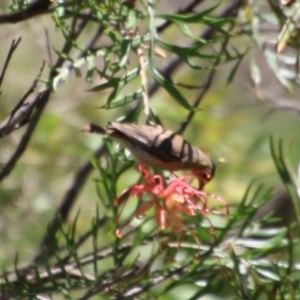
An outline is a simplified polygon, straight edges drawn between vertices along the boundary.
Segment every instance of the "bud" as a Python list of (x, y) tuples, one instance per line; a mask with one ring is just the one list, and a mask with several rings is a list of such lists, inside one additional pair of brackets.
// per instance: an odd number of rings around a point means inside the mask
[(211, 159), (203, 152), (199, 149), (192, 146), (179, 135), (169, 130), (166, 130), (159, 126), (153, 125), (140, 125), (129, 123), (123, 123), (111, 122), (107, 128), (103, 128), (92, 124), (86, 126), (82, 131), (85, 132), (103, 134), (108, 136), (129, 150), (138, 162), (146, 166), (170, 171), (187, 170), (191, 170), (195, 176), (197, 176), (203, 185), (210, 181), (213, 177), (215, 172), (215, 166)]

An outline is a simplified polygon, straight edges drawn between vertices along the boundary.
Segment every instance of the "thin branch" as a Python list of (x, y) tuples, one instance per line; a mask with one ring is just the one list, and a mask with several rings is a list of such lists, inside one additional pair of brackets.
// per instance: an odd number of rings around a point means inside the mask
[(52, 91), (48, 90), (43, 93), (39, 94), (34, 100), (36, 109), (30, 121), (26, 131), (22, 137), (17, 148), (9, 160), (1, 171), (0, 174), (0, 182), (11, 173), (11, 172), (14, 168), (17, 162), (24, 152), (27, 146), (36, 127), (40, 117), (48, 100)]
[(47, 28), (44, 28), (45, 32), (46, 39), (47, 51), (49, 59), (50, 64), (53, 65), (53, 58), (52, 60), (51, 50), (49, 37), (49, 33)]
[(0, 126), (0, 138), (2, 138), (6, 136), (10, 133), (19, 128), (23, 126), (29, 122), (29, 119), (34, 107), (38, 103), (37, 99), (39, 98), (37, 97), (32, 101), (24, 104), (25, 100), (29, 97), (29, 95), (33, 93), (38, 83), (39, 78), (41, 75), (45, 66), (45, 61), (44, 61), (40, 69), (39, 73), (29, 89), (19, 101), (18, 103), (13, 109), (10, 114), (6, 119)]
[(6, 59), (4, 65), (0, 78), (0, 86), (1, 88), (2, 84), (6, 71), (7, 68), (11, 58), (14, 52), (18, 46), (21, 40), (21, 37), (19, 37), (17, 41), (13, 40)]
[(180, 277), (178, 276), (183, 275), (190, 263), (180, 267), (172, 269), (170, 269), (160, 276), (153, 276), (153, 278), (151, 278), (149, 283), (145, 285), (131, 286), (129, 288), (126, 292), (123, 293), (124, 297), (120, 295), (117, 299), (119, 300), (124, 299), (137, 299), (139, 298), (134, 298), (149, 290), (153, 287), (158, 285), (158, 284), (171, 278), (175, 276)]
[[(148, 274), (151, 267), (153, 263), (161, 254), (159, 250), (154, 254), (152, 255), (146, 263), (142, 266), (138, 266), (137, 262), (138, 256), (136, 262), (132, 263), (130, 267), (124, 272), (117, 277), (114, 276), (112, 281), (104, 281), (104, 283), (100, 282), (96, 284), (89, 290), (79, 299), (82, 300), (88, 299), (92, 296), (110, 287), (114, 286), (123, 285), (127, 283), (131, 283), (136, 282), (136, 284), (130, 285), (128, 290), (118, 294), (117, 299), (138, 299), (134, 297), (148, 290), (159, 283), (164, 281), (174, 276), (182, 274), (191, 263), (190, 262), (178, 268), (173, 268), (167, 271), (162, 275), (153, 274)], [(145, 275), (146, 273), (149, 280), (148, 284), (142, 285), (138, 283), (138, 279)]]
[(38, 15), (39, 15), (51, 12), (52, 11), (48, 10), (52, 3), (54, 2), (51, 0), (34, 0), (23, 10), (16, 12), (9, 13), (0, 15), (0, 24), (9, 23), (17, 23), (29, 19)]
[[(26, 148), (37, 125), (41, 115), (50, 97), (52, 91), (51, 91), (50, 86), (47, 90), (41, 93), (36, 97), (34, 101), (36, 101), (35, 108), (36, 108), (25, 132), (21, 139), (19, 144), (17, 148), (10, 158), (9, 160), (0, 172), (0, 182), (9, 175), (16, 165), (18, 161), (26, 149)], [(52, 82), (57, 74), (56, 69), (62, 66), (65, 60), (61, 57), (59, 57), (54, 67), (49, 75), (48, 82)], [(73, 31), (70, 35), (69, 39), (76, 39), (85, 27), (86, 23), (85, 21), (82, 21), (77, 31)], [(71, 43), (66, 42), (63, 47), (62, 51), (65, 55), (71, 51), (72, 47)]]
[[(94, 252), (86, 254), (80, 258), (80, 266), (86, 266), (94, 262), (95, 258), (98, 262), (114, 255), (114, 248), (109, 244), (104, 246), (97, 250), (96, 257)], [(11, 270), (4, 273), (0, 275), (0, 285), (5, 282), (5, 277), (7, 277), (10, 283), (14, 283), (16, 287), (20, 283), (15, 268)], [(69, 262), (70, 257), (74, 258), (75, 257), (67, 253), (66, 257), (62, 257), (58, 263), (54, 264), (51, 270), (55, 270), (62, 265), (66, 267), (76, 269), (78, 266), (76, 261)], [(28, 265), (17, 269), (19, 273), (26, 277), (26, 280), (33, 280), (32, 273), (37, 267), (33, 265)], [(128, 253), (128, 250), (132, 249), (132, 242), (127, 242), (121, 245), (120, 245), (118, 249), (119, 253)], [(90, 236), (93, 234), (91, 230), (89, 230), (76, 243), (75, 248), (78, 249), (82, 243)], [(151, 236), (146, 238), (142, 241), (142, 245), (147, 245), (153, 242), (156, 236)], [(101, 227), (105, 224), (109, 217), (104, 217), (100, 219), (99, 218), (97, 226)], [(134, 228), (127, 233), (122, 238), (128, 237), (136, 232)], [(58, 251), (64, 250), (66, 248), (62, 248)], [(57, 276), (60, 274), (56, 272)]]

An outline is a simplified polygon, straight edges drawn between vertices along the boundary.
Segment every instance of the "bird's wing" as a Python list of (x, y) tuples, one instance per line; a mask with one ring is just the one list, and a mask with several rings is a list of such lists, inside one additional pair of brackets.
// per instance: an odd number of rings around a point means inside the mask
[(184, 160), (192, 151), (192, 146), (187, 142), (179, 135), (172, 132), (173, 131), (165, 130), (158, 126), (139, 125), (123, 123), (112, 122), (111, 127), (131, 140), (131, 142), (137, 145), (144, 150), (158, 158), (165, 161), (173, 161)]

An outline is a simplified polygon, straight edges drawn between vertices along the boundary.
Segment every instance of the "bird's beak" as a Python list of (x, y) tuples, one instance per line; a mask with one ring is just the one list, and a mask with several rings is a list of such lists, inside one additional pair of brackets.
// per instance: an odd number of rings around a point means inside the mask
[(204, 172), (202, 172), (198, 174), (197, 173), (195, 174), (198, 180), (199, 185), (198, 188), (200, 190), (202, 190), (207, 183), (210, 182), (213, 177), (213, 175), (206, 171)]
[(198, 182), (199, 186), (198, 185), (198, 190), (202, 190), (205, 184), (202, 180), (203, 179), (198, 178)]

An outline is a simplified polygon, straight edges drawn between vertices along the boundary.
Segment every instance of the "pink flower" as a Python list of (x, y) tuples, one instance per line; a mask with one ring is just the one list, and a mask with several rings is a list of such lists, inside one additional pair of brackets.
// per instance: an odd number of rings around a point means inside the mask
[[(165, 184), (161, 175), (152, 175), (146, 167), (139, 165), (138, 168), (139, 172), (142, 173), (144, 180), (144, 184), (136, 184), (122, 192), (122, 194), (115, 200), (114, 204), (118, 205), (121, 199), (126, 194), (128, 194), (127, 201), (130, 196), (136, 196), (141, 199), (146, 194), (150, 195), (150, 199), (142, 203), (135, 212), (133, 216), (134, 216), (140, 219), (144, 217), (146, 212), (152, 208), (154, 208), (155, 214), (155, 219), (159, 230), (164, 230), (170, 227), (171, 233), (182, 235), (186, 226), (180, 218), (181, 214), (194, 217), (198, 212), (208, 219), (207, 214), (209, 212), (220, 214), (224, 213), (217, 211), (210, 211), (207, 207), (207, 196), (214, 198), (224, 205), (227, 216), (229, 213), (228, 206), (221, 198), (207, 193), (203, 190), (198, 190), (190, 185), (186, 179), (195, 175), (192, 175), (176, 178)], [(121, 238), (120, 227), (116, 232), (117, 236)], [(198, 244), (198, 239), (194, 236), (197, 242)]]

